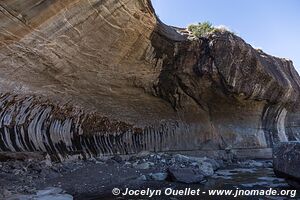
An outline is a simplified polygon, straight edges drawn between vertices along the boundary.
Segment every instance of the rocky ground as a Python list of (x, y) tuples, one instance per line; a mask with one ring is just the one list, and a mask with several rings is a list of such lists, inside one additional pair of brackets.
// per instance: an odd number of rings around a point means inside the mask
[[(53, 163), (46, 159), (41, 161), (26, 159), (25, 161), (11, 160), (4, 162), (0, 162), (0, 198), (12, 200), (22, 199), (37, 199), (42, 200), (51, 199), (55, 200), (84, 199), (115, 199), (111, 193), (112, 189), (117, 187), (123, 190), (126, 188), (142, 188), (185, 187), (189, 186), (207, 189), (225, 187), (221, 185), (234, 185), (238, 180), (241, 187), (250, 188), (255, 186), (278, 187), (288, 188), (289, 186), (281, 179), (276, 178), (272, 171), (272, 162), (264, 160), (259, 161), (249, 160), (240, 161), (236, 160), (216, 160), (204, 157), (192, 157), (179, 154), (174, 154), (141, 152), (139, 155), (124, 158), (119, 156), (111, 157), (92, 158), (84, 161), (80, 160), (72, 161), (68, 161), (61, 163)], [(258, 175), (259, 173), (259, 177), (253, 178)]]

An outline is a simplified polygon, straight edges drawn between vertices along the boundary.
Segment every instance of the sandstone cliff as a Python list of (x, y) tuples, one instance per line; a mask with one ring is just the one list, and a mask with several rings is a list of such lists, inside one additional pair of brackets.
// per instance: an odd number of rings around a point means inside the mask
[(135, 153), (142, 150), (158, 151), (189, 150), (215, 150), (228, 148), (241, 149), (262, 149), (267, 148), (280, 141), (299, 140), (300, 136), (297, 130), (300, 123), (298, 108), (300, 79), (291, 61), (274, 57), (254, 49), (240, 38), (231, 33), (222, 31), (197, 39), (192, 39), (178, 29), (163, 24), (156, 16), (150, 2), (145, 0), (68, 0), (64, 1), (54, 0), (1, 0), (0, 5), (0, 92), (0, 151), (37, 151), (48, 152), (53, 159), (60, 159), (73, 154), (83, 157), (102, 154), (122, 154)]

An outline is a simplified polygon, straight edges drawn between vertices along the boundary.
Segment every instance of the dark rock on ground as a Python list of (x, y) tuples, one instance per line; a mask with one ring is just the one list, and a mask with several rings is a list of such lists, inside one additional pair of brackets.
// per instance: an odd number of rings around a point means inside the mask
[(300, 181), (299, 180), (295, 180), (292, 178), (285, 178), (286, 182), (291, 186), (295, 188), (300, 189)]
[(201, 171), (204, 176), (212, 176), (215, 170), (216, 170), (221, 167), (222, 163), (221, 165), (222, 162), (217, 162), (216, 160), (205, 157), (191, 157), (179, 154), (177, 154), (173, 157), (177, 160), (177, 162), (186, 164), (187, 166), (191, 165), (195, 167)]
[(123, 161), (122, 157), (118, 155), (114, 156), (110, 159), (114, 160), (119, 163), (122, 163)]
[(273, 154), (273, 165), (275, 174), (279, 177), (281, 177), (287, 179), (289, 184), (290, 184), (300, 189), (300, 158), (300, 142), (285, 142), (279, 144), (274, 147)]
[(204, 180), (204, 176), (201, 170), (193, 168), (183, 168), (171, 167), (167, 169), (171, 180), (174, 181), (190, 184), (191, 183), (199, 183)]
[(154, 163), (150, 162), (144, 162), (139, 164), (135, 164), (133, 165), (136, 169), (145, 170), (151, 168), (153, 165), (154, 167)]
[(150, 173), (149, 176), (151, 180), (159, 181), (163, 181), (167, 179), (168, 175), (168, 173), (163, 172), (160, 172), (156, 173)]
[(61, 188), (49, 187), (42, 190), (38, 190), (35, 194), (27, 195), (21, 194), (17, 194), (5, 196), (6, 200), (73, 200), (73, 196), (65, 193)]
[(239, 167), (250, 168), (255, 168), (259, 167), (258, 168), (262, 167), (271, 168), (273, 167), (273, 163), (272, 160), (247, 160), (245, 161), (238, 161), (237, 164)]
[(111, 165), (115, 165), (119, 163), (115, 160), (113, 159), (108, 159), (107, 161), (106, 159), (106, 164)]

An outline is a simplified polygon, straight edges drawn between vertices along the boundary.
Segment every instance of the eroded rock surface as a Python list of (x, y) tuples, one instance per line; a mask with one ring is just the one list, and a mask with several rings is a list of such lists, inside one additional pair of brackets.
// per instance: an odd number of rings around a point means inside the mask
[(240, 38), (231, 33), (219, 31), (202, 38), (191, 39), (187, 33), (180, 33), (180, 29), (167, 26), (158, 19), (149, 1), (122, 0), (118, 1), (108, 0), (72, 0), (62, 1), (32, 0), (28, 1), (14, 0), (2, 0), (0, 4), (0, 93), (0, 151), (38, 151), (47, 152), (54, 161), (72, 156), (84, 158), (94, 155), (129, 154), (144, 150), (153, 151), (186, 150), (261, 149), (271, 147), (278, 142), (299, 139), (298, 128), (300, 122), (297, 108), (300, 80), (291, 61), (274, 57), (254, 49)]

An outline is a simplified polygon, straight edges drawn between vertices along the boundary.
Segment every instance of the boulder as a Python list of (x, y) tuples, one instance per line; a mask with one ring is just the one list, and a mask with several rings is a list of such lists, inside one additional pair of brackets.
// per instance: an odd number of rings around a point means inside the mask
[(245, 160), (247, 161), (240, 162), (238, 163), (240, 167), (251, 168), (262, 167), (266, 166), (264, 164), (264, 162), (260, 162), (255, 160)]
[(71, 195), (67, 194), (51, 194), (53, 195), (37, 196), (33, 199), (38, 200), (73, 200), (73, 197)]
[(169, 175), (172, 181), (180, 182), (189, 184), (192, 183), (198, 183), (204, 180), (204, 175), (203, 175), (201, 170), (193, 168), (185, 168), (169, 167), (168, 170)]
[(154, 166), (154, 163), (150, 162), (145, 162), (143, 163), (142, 163), (134, 165), (135, 168), (137, 169), (144, 170), (148, 169), (152, 166)]
[(211, 163), (205, 162), (201, 162), (199, 163), (198, 164), (198, 168), (204, 176), (212, 176), (214, 173), (214, 169)]
[(148, 178), (144, 175), (139, 176), (136, 180), (139, 181), (146, 181), (147, 179)]
[(279, 144), (274, 147), (273, 154), (273, 167), (275, 174), (279, 177), (284, 178), (286, 179), (288, 183), (295, 187), (300, 188), (300, 169), (299, 171), (300, 163), (300, 142), (285, 142)]
[(166, 180), (167, 176), (168, 178), (168, 173), (163, 172), (159, 172), (157, 173), (150, 173), (149, 176), (151, 180), (159, 181), (163, 181)]
[(41, 196), (50, 195), (62, 193), (64, 191), (60, 188), (53, 187), (49, 187), (47, 188), (46, 188), (42, 190), (37, 191), (37, 196)]
[(6, 200), (33, 200), (31, 199), (38, 200), (73, 200), (73, 196), (70, 195), (65, 193), (64, 192), (61, 188), (51, 187), (49, 187), (42, 190), (38, 190), (36, 194), (29, 195), (17, 194), (6, 196)]
[(111, 159), (117, 162), (118, 163), (122, 163), (123, 162), (123, 158), (119, 155), (116, 155), (111, 158)]
[(221, 166), (218, 162), (213, 159), (212, 159), (205, 157), (192, 157), (184, 155), (178, 154), (174, 155), (174, 157), (177, 162), (182, 163), (182, 162), (188, 164), (186, 165), (191, 165), (198, 168), (202, 173), (205, 176), (211, 176), (213, 175), (215, 170), (216, 170)]

